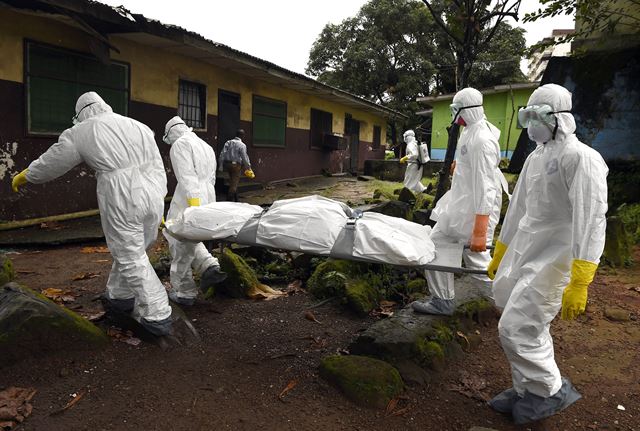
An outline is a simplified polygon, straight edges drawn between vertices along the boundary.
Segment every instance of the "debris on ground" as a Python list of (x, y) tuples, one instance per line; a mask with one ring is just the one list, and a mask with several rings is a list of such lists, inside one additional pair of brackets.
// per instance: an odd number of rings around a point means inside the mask
[(482, 391), (488, 388), (486, 380), (476, 375), (472, 375), (466, 372), (462, 372), (461, 377), (458, 384), (450, 386), (449, 390), (462, 394), (469, 398), (485, 402), (489, 401), (490, 397)]
[(78, 274), (74, 276), (73, 275), (72, 281), (88, 280), (89, 279), (96, 278), (100, 276), (100, 274), (91, 272), (87, 272), (85, 273)]
[(30, 402), (37, 392), (35, 388), (10, 387), (0, 392), (0, 429), (5, 430), (11, 430), (15, 427), (23, 422), (32, 412), (32, 406)]
[(295, 387), (298, 383), (298, 381), (294, 379), (289, 382), (286, 387), (282, 390), (278, 396), (278, 397), (282, 402), (284, 397), (284, 396)]
[(91, 253), (110, 253), (108, 247), (102, 246), (98, 246), (94, 247), (84, 247), (79, 251), (82, 253), (86, 253), (84, 254)]
[(75, 297), (72, 293), (67, 290), (56, 288), (49, 288), (41, 290), (41, 293), (46, 297), (50, 299), (59, 304), (63, 304), (73, 302), (75, 301)]
[(86, 392), (85, 390), (82, 390), (76, 393), (70, 394), (71, 398), (64, 407), (55, 411), (50, 414), (52, 416), (58, 415), (73, 407), (76, 404), (85, 396)]
[(132, 346), (137, 346), (141, 344), (142, 340), (134, 336), (133, 331), (127, 330), (125, 331), (119, 328), (115, 327), (110, 327), (107, 331), (107, 335), (115, 340), (123, 342)]
[(308, 310), (304, 312), (304, 316), (307, 320), (320, 324), (322, 323), (316, 318), (314, 313), (312, 311)]

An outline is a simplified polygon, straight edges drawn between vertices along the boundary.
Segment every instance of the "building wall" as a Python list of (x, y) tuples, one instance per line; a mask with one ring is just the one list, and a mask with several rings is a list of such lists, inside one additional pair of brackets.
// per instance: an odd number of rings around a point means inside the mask
[[(207, 128), (197, 133), (219, 153), (223, 143), (217, 141), (218, 89), (239, 93), (241, 97), (241, 125), (247, 132), (246, 142), (257, 180), (268, 181), (321, 174), (322, 169), (337, 172), (348, 169), (348, 151), (330, 151), (310, 148), (310, 109), (315, 108), (333, 113), (333, 133), (343, 133), (345, 115), (349, 114), (360, 123), (359, 166), (363, 167), (365, 158), (384, 158), (384, 149), (371, 151), (374, 125), (380, 126), (382, 143), (386, 135), (386, 120), (382, 117), (309, 95), (280, 87), (167, 51), (153, 49), (114, 35), (109, 39), (121, 52), (112, 52), (112, 59), (130, 64), (130, 89), (129, 116), (145, 123), (154, 130), (168, 173), (170, 193), (175, 185), (168, 156), (169, 147), (161, 142), (166, 121), (177, 113), (179, 78), (194, 81), (207, 85)], [(76, 51), (89, 52), (88, 37), (78, 29), (47, 18), (22, 14), (0, 7), (0, 54), (4, 60), (0, 64), (0, 93), (4, 102), (0, 107), (0, 181), (0, 220), (22, 219), (78, 211), (95, 208), (95, 178), (88, 167), (81, 165), (58, 180), (45, 185), (26, 187), (19, 197), (10, 191), (11, 178), (56, 141), (56, 137), (36, 137), (26, 135), (24, 69), (24, 40), (28, 39)], [(252, 145), (252, 104), (253, 94), (287, 102), (287, 126), (284, 148), (259, 148)]]
[[(533, 89), (514, 89), (512, 90), (484, 95), (484, 106), (486, 118), (501, 131), (499, 142), (502, 156), (510, 158), (514, 151), (522, 129), (517, 128), (517, 111), (520, 106), (526, 106)], [(433, 108), (432, 125), (431, 158), (435, 160), (442, 160), (445, 156), (448, 138), (447, 128), (451, 122), (450, 104), (453, 98), (429, 103)]]

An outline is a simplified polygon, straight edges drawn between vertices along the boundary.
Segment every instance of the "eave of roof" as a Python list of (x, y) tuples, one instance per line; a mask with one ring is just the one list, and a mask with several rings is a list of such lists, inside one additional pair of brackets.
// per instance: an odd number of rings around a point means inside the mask
[(409, 117), (404, 114), (380, 105), (348, 92), (320, 82), (303, 74), (298, 73), (217, 42), (212, 41), (194, 32), (189, 31), (181, 27), (162, 23), (139, 14), (132, 13), (123, 7), (113, 7), (91, 0), (1, 0), (0, 7), (8, 5), (18, 9), (40, 10), (50, 14), (63, 14), (67, 11), (72, 14), (91, 17), (90, 24), (94, 24), (99, 31), (140, 42), (159, 46), (163, 44), (159, 39), (165, 39), (165, 48), (212, 63), (226, 65), (243, 74), (270, 82), (284, 85), (290, 89), (314, 95), (358, 109), (374, 113), (391, 119), (396, 118), (405, 119)]
[[(537, 88), (541, 83), (537, 81), (535, 82), (531, 82), (499, 85), (492, 87), (478, 90), (484, 95), (493, 94), (503, 92), (511, 90), (524, 89)], [(421, 97), (417, 98), (416, 101), (428, 105), (431, 103), (449, 100), (452, 100), (456, 93), (450, 93), (448, 94), (435, 96)]]

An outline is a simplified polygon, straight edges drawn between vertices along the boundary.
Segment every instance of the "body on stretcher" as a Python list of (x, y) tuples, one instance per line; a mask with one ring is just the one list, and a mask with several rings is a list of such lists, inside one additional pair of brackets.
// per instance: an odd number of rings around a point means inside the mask
[(418, 270), (432, 270), (456, 273), (486, 274), (486, 270), (471, 269), (461, 267), (464, 244), (438, 244), (438, 250), (430, 239), (430, 228), (406, 220), (377, 213), (354, 210), (340, 202), (318, 196), (310, 196), (301, 198), (275, 201), (267, 211), (258, 206), (244, 203), (218, 202), (186, 209), (179, 217), (166, 221), (167, 232), (179, 240), (196, 242), (213, 240), (297, 252), (314, 255), (371, 263), (381, 263)]

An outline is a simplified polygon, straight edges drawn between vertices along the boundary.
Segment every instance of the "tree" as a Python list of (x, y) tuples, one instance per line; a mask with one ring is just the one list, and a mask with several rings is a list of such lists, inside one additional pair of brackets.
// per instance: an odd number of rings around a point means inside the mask
[[(456, 53), (446, 34), (435, 22), (428, 10), (419, 0), (373, 0), (363, 6), (355, 17), (349, 18), (338, 24), (327, 24), (312, 46), (306, 72), (324, 83), (337, 87), (409, 115), (409, 124), (412, 128), (422, 120), (414, 115), (419, 108), (415, 98), (436, 93), (448, 93), (456, 90)], [(471, 75), (472, 82), (482, 87), (521, 80), (523, 76), (519, 69), (519, 61), (524, 48), (524, 38), (521, 30), (502, 23), (494, 42), (487, 45), (488, 53), (481, 53), (476, 69)], [(514, 61), (505, 62), (506, 55)]]
[(363, 6), (355, 17), (347, 19), (339, 24), (327, 24), (311, 48), (306, 74), (316, 76), (319, 81), (342, 89), (412, 116), (418, 108), (415, 98), (429, 94), (436, 68), (432, 60), (437, 57), (437, 47), (434, 42), (436, 29), (428, 12), (419, 2), (411, 0), (373, 0)]
[(596, 34), (609, 35), (618, 31), (625, 33), (640, 33), (640, 0), (540, 0), (542, 7), (536, 11), (525, 15), (523, 20), (525, 23), (559, 15), (575, 15), (576, 23), (576, 31), (557, 40), (548, 40), (537, 44), (531, 47), (532, 51), (543, 49), (548, 46), (572, 41), (577, 38), (583, 39)]
[[(444, 32), (455, 54), (456, 64), (456, 90), (464, 88), (468, 86), (473, 67), (480, 55), (488, 50), (489, 46), (503, 26), (504, 21), (508, 16), (518, 21), (518, 12), (521, 0), (422, 0), (433, 17), (434, 21)], [(433, 206), (440, 199), (449, 188), (450, 184), (449, 172), (456, 150), (459, 127), (456, 123), (448, 129), (449, 137), (443, 166), (439, 173), (439, 179)]]

